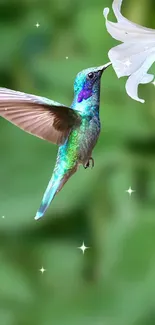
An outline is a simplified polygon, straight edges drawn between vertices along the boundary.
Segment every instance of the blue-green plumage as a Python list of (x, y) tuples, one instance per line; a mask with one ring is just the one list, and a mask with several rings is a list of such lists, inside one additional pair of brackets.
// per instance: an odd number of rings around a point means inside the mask
[(42, 97), (31, 95), (2, 88), (0, 88), (0, 115), (7, 119), (11, 122), (28, 132), (39, 137), (57, 144), (59, 145), (58, 153), (56, 163), (51, 180), (50, 181), (43, 197), (41, 205), (35, 217), (36, 220), (42, 217), (56, 194), (59, 192), (71, 175), (75, 173), (79, 165), (82, 164), (85, 168), (89, 167), (89, 161), (92, 160), (92, 151), (97, 141), (100, 131), (99, 107), (100, 99), (100, 81), (102, 73), (110, 64), (110, 63), (103, 66), (84, 70), (77, 75), (74, 84), (74, 98), (70, 108)]

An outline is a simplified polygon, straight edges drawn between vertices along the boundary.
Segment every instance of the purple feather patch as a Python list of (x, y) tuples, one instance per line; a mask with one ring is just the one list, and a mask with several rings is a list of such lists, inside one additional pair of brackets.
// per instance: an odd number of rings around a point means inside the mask
[(88, 99), (90, 96), (91, 98), (92, 93), (92, 89), (88, 89), (88, 90), (83, 89), (83, 91), (82, 89), (78, 95), (78, 99), (77, 100), (78, 102), (82, 102), (84, 98), (85, 100)]

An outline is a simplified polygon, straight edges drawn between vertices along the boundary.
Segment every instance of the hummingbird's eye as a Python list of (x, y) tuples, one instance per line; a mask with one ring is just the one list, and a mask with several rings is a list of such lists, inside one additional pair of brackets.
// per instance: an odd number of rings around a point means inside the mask
[(88, 72), (88, 77), (89, 79), (93, 79), (95, 75), (95, 73), (91, 72), (89, 74)]

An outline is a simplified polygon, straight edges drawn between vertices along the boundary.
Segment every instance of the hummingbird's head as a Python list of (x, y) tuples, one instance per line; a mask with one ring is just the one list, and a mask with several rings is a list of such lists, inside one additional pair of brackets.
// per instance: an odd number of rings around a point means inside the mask
[(75, 79), (74, 86), (74, 91), (77, 96), (77, 100), (79, 103), (91, 97), (94, 93), (98, 93), (100, 90), (100, 80), (103, 72), (107, 67), (111, 65), (111, 62), (110, 62), (106, 64), (105, 65), (93, 68), (89, 68), (82, 71), (78, 73)]

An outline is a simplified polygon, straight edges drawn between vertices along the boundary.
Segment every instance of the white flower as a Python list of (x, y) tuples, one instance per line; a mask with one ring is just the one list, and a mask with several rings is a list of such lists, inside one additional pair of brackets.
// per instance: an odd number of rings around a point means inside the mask
[(147, 73), (147, 72), (155, 60), (155, 30), (141, 26), (126, 19), (120, 12), (122, 0), (114, 0), (112, 7), (118, 23), (114, 23), (108, 20), (109, 8), (105, 8), (103, 12), (104, 16), (106, 20), (106, 27), (111, 36), (117, 40), (118, 40), (124, 43), (111, 49), (108, 54), (109, 58), (118, 77), (119, 78), (123, 76), (129, 76), (129, 77), (126, 83), (126, 90), (128, 95), (132, 98), (143, 103), (144, 103), (144, 100), (138, 97), (138, 85), (148, 83), (152, 81), (155, 76)]

